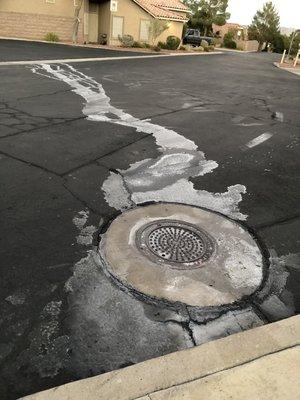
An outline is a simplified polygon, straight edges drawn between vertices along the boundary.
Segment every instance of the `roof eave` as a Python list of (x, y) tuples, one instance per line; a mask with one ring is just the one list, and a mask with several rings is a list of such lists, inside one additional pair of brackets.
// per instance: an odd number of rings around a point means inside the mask
[(150, 15), (154, 18), (157, 19), (166, 20), (170, 21), (183, 22), (183, 23), (188, 22), (189, 19), (183, 19), (171, 17), (160, 17), (155, 15), (148, 10), (139, 3), (138, 1), (134, 0), (133, 0), (135, 3)]

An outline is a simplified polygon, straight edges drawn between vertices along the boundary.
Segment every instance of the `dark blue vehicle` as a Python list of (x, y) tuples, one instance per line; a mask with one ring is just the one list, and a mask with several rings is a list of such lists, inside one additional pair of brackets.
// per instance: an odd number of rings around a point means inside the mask
[(200, 46), (202, 41), (203, 40), (207, 41), (209, 45), (213, 44), (214, 37), (201, 36), (200, 33), (200, 31), (196, 29), (188, 29), (186, 33), (183, 38), (183, 44), (189, 44), (195, 46)]

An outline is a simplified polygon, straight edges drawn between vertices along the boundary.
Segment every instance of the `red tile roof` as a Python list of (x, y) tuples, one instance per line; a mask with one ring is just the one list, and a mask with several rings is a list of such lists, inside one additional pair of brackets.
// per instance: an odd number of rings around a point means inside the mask
[(136, 3), (147, 12), (154, 17), (160, 19), (165, 19), (178, 21), (182, 21), (184, 22), (188, 20), (185, 14), (188, 12), (188, 7), (179, 0), (132, 0)]

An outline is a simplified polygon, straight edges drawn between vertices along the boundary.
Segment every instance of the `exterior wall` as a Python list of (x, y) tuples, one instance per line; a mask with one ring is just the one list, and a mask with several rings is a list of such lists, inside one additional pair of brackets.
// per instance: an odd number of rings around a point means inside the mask
[(167, 37), (171, 35), (176, 36), (180, 39), (182, 38), (183, 26), (184, 25), (183, 22), (171, 21), (170, 20), (170, 25), (168, 29), (161, 34), (158, 38), (157, 42), (159, 41), (166, 42)]
[(247, 40), (247, 28), (238, 24), (230, 23), (226, 23), (225, 25), (221, 26), (220, 26), (213, 24), (213, 33), (216, 34), (216, 32), (219, 32), (222, 39), (224, 38), (225, 34), (229, 32), (230, 30), (243, 31), (244, 35), (244, 40)]
[(258, 51), (259, 45), (258, 41), (254, 40), (248, 40), (244, 41), (240, 40), (237, 40), (237, 48), (246, 51)]
[[(133, 36), (134, 40), (141, 41), (140, 36), (140, 26), (141, 20), (153, 20), (153, 17), (145, 11), (139, 6), (131, 0), (118, 0), (118, 8), (117, 12), (112, 12), (111, 15), (109, 42), (107, 42), (111, 45), (121, 45), (117, 38), (112, 38), (112, 20), (113, 16), (124, 17), (123, 28), (123, 35), (128, 34)], [(181, 40), (183, 27), (183, 22), (170, 21), (170, 27), (158, 37), (155, 43), (159, 41), (166, 41), (167, 36), (172, 35), (178, 36)], [(151, 37), (149, 41), (152, 45)]]
[[(74, 0), (55, 0), (55, 3), (48, 3), (44, 0), (0, 0), (0, 36), (43, 40), (45, 36), (48, 32), (52, 32), (56, 33), (61, 41), (71, 41), (72, 35), (74, 8)], [(83, 8), (81, 11), (81, 22), (79, 27), (78, 36), (79, 43), (83, 41)]]
[(152, 18), (151, 16), (135, 3), (131, 0), (118, 0), (118, 8), (117, 12), (111, 12), (111, 24), (109, 45), (121, 45), (118, 39), (112, 37), (112, 22), (113, 16), (124, 17), (123, 28), (123, 35), (127, 34), (132, 35), (135, 40), (140, 41), (140, 23), (141, 19), (147, 20), (151, 20)]

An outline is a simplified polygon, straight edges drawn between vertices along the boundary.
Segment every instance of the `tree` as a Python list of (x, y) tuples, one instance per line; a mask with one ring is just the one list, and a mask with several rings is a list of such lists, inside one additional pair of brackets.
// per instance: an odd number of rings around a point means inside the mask
[(289, 54), (292, 55), (296, 55), (300, 47), (300, 30), (296, 30), (290, 35), (289, 40)]
[(230, 13), (226, 12), (228, 5), (228, 0), (185, 0), (185, 4), (189, 7), (192, 12), (192, 16), (189, 22), (189, 26), (195, 28), (200, 29), (201, 33), (206, 36), (208, 33), (212, 33), (212, 24), (214, 23), (218, 25), (224, 25), (230, 17)]
[(149, 32), (151, 36), (153, 45), (154, 45), (156, 40), (165, 30), (169, 28), (169, 22), (164, 20), (161, 20), (153, 18), (151, 21), (149, 28)]
[(80, 24), (79, 14), (83, 4), (83, 0), (77, 0), (74, 12), (74, 19), (73, 28), (72, 39), (73, 43), (77, 43), (78, 36), (79, 22)]
[(259, 50), (261, 50), (264, 43), (269, 44), (274, 44), (276, 40), (280, 34), (280, 18), (272, 2), (268, 2), (264, 4), (264, 5), (262, 10), (258, 10), (254, 16), (251, 24), (248, 29), (248, 36), (250, 40), (257, 40), (259, 43)]

